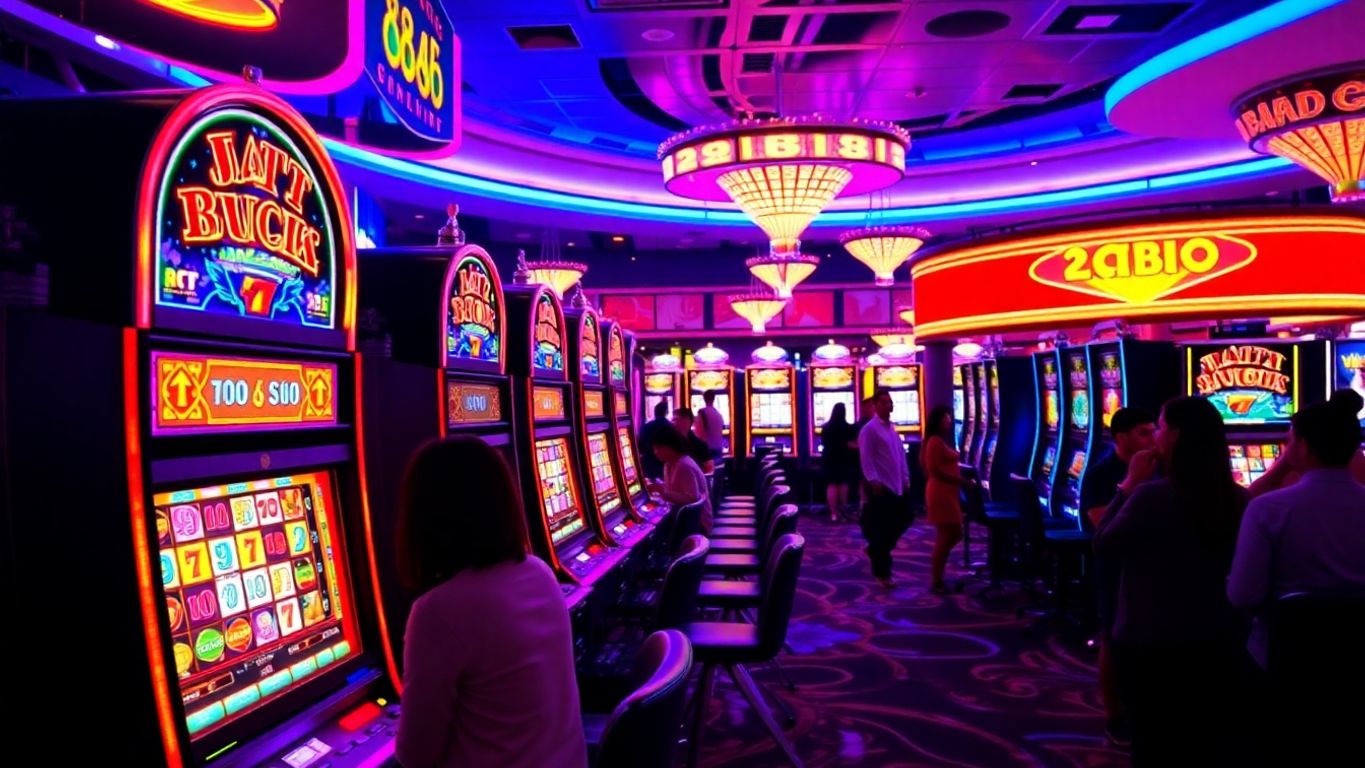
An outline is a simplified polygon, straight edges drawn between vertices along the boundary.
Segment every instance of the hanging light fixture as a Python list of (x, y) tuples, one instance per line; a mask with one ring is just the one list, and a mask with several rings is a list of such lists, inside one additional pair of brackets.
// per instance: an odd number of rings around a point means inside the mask
[(773, 290), (779, 298), (790, 298), (794, 288), (813, 274), (819, 263), (819, 257), (797, 253), (780, 253), (775, 251), (765, 255), (752, 257), (745, 262), (750, 274)]
[(800, 236), (807, 226), (836, 196), (868, 193), (888, 187), (903, 178), (909, 134), (896, 125), (882, 122), (829, 120), (819, 117), (751, 119), (697, 128), (671, 137), (660, 145), (659, 154), (666, 189), (682, 197), (706, 201), (732, 201), (767, 234), (776, 253), (798, 253)]
[(749, 321), (754, 333), (764, 333), (766, 329), (766, 323), (780, 313), (787, 303), (787, 299), (770, 294), (758, 293), (748, 293), (728, 296), (728, 301), (733, 311), (739, 316)]
[(1234, 111), (1236, 127), (1253, 150), (1283, 157), (1316, 174), (1330, 184), (1333, 202), (1365, 201), (1365, 117), (1360, 112), (1365, 102), (1365, 68), (1357, 65), (1351, 69), (1307, 77), (1300, 76), (1294, 81), (1259, 93), (1241, 102)]
[(845, 232), (840, 237), (840, 243), (853, 256), (874, 271), (876, 286), (890, 286), (895, 284), (894, 272), (918, 250), (929, 236), (929, 232), (921, 227), (911, 226), (872, 226)]
[(915, 337), (913, 329), (905, 327), (896, 327), (874, 330), (870, 335), (871, 341), (881, 347), (900, 345), (907, 345), (913, 348), (915, 344)]
[(586, 264), (560, 259), (557, 233), (553, 230), (547, 230), (542, 240), (540, 260), (527, 262), (524, 250), (518, 250), (517, 268), (513, 275), (513, 284), (542, 284), (547, 286), (562, 300), (566, 292), (579, 282), (589, 269)]
[(898, 318), (907, 325), (913, 327), (914, 323), (914, 311), (913, 307), (907, 306), (905, 307), (901, 307), (898, 311)]

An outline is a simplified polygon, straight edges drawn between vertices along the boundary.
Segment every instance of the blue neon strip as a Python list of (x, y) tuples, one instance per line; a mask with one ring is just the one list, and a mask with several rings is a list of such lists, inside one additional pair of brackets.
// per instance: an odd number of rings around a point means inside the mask
[(1323, 10), (1341, 4), (1346, 0), (1281, 0), (1281, 1), (1200, 35), (1155, 56), (1119, 78), (1105, 95), (1105, 115), (1110, 115), (1117, 104), (1137, 90), (1169, 74), (1214, 54), (1230, 48)]
[[(443, 189), (510, 202), (581, 213), (666, 222), (752, 227), (752, 223), (742, 212), (626, 202), (533, 188), (474, 176), (385, 156), (332, 139), (324, 139), (327, 148), (338, 161), (412, 182), (433, 185)], [(1229, 179), (1256, 176), (1292, 167), (1290, 162), (1279, 157), (1267, 158), (1143, 179), (1107, 183), (1057, 191), (928, 206), (889, 208), (877, 213), (874, 223), (903, 223), (960, 218), (982, 213), (1048, 207), (1060, 203), (1092, 201)], [(813, 225), (817, 227), (860, 225), (867, 221), (867, 212), (858, 210), (823, 212)]]

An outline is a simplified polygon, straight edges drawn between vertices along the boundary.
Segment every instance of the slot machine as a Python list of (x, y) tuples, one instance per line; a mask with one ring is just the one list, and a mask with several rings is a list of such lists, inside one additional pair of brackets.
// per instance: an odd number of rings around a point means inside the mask
[(972, 402), (973, 406), (973, 434), (968, 451), (963, 457), (970, 465), (979, 469), (983, 450), (986, 439), (988, 417), (987, 388), (985, 364), (979, 360), (970, 365), (974, 386)]
[(956, 367), (961, 372), (963, 385), (962, 389), (964, 406), (962, 431), (958, 447), (961, 461), (965, 464), (969, 462), (971, 447), (976, 438), (977, 396), (977, 384), (974, 374), (974, 368), (969, 362)]
[(897, 347), (902, 347), (904, 351), (885, 347), (869, 359), (869, 373), (864, 393), (864, 397), (870, 397), (878, 390), (884, 389), (890, 394), (893, 403), (892, 424), (902, 436), (919, 436), (924, 417), (923, 406), (923, 387), (920, 365), (914, 361), (914, 351), (906, 345), (891, 345)]
[(674, 354), (664, 353), (653, 357), (644, 372), (643, 386), (644, 390), (644, 406), (641, 417), (646, 421), (653, 419), (655, 408), (662, 401), (666, 406), (667, 411), (670, 415), (683, 401), (681, 394), (682, 390), (682, 377), (681, 362)]
[(986, 429), (981, 453), (977, 466), (983, 487), (989, 495), (992, 485), (990, 481), (998, 442), (1000, 427), (1000, 411), (1001, 403), (999, 385), (999, 368), (995, 359), (988, 358), (983, 361), (983, 371), (985, 382)]
[[(24, 664), (43, 671), (45, 684), (27, 692), (15, 733), (28, 732), (25, 710), (46, 721), (71, 708), (75, 695), (99, 708), (99, 717), (80, 718), (80, 739), (44, 749), (82, 763), (98, 750), (137, 765), (305, 765), (324, 759), (337, 767), (377, 762), (392, 754), (397, 680), (376, 591), (365, 487), (360, 358), (355, 354), (355, 257), (344, 188), (320, 140), (291, 106), (255, 86), (222, 85), (201, 90), (0, 103), (0, 145), (25, 148), (0, 157), (0, 199), (14, 202), (35, 237), (33, 257), (49, 265), (50, 297), (45, 306), (7, 308), (3, 326), (5, 391), (16, 405), (4, 419), (7, 530), (17, 572), (41, 576), (42, 590), (22, 590), (11, 607), (41, 639), (26, 646)], [(73, 208), (73, 192), (98, 192), (97, 203)]]
[(1217, 408), (1227, 429), (1231, 464), (1234, 480), (1247, 487), (1262, 475), (1279, 459), (1291, 417), (1306, 405), (1323, 400), (1327, 395), (1327, 341), (1280, 341), (1235, 340), (1216, 344), (1193, 344), (1182, 348), (1185, 366), (1185, 394), (1205, 397)]
[(1054, 349), (1044, 352), (1033, 353), (1032, 359), (1034, 386), (1035, 437), (1030, 464), (1030, 475), (1038, 489), (1040, 502), (1045, 512), (1050, 511), (1059, 452), (1063, 417), (1063, 405), (1064, 400), (1060, 370), (1060, 350)]
[(605, 368), (603, 324), (597, 312), (589, 307), (575, 307), (564, 312), (568, 330), (568, 367), (575, 372), (571, 377), (576, 401), (577, 428), (582, 456), (586, 459), (582, 468), (589, 519), (600, 523), (599, 532), (607, 542), (624, 547), (634, 546), (653, 526), (641, 523), (634, 513), (616, 454), (620, 450), (612, 447), (619, 440), (613, 428), (610, 398), (612, 394), (605, 382), (609, 373)]
[(952, 375), (953, 390), (952, 399), (954, 434), (954, 446), (961, 451), (967, 418), (967, 402), (965, 394), (965, 374), (963, 365), (954, 365)]
[(735, 457), (736, 451), (734, 430), (735, 418), (734, 369), (728, 364), (729, 358), (728, 353), (709, 344), (692, 354), (686, 369), (686, 399), (695, 415), (705, 406), (704, 397), (706, 392), (715, 392), (714, 406), (721, 414), (723, 422), (724, 456)]
[(823, 428), (836, 404), (844, 403), (847, 422), (854, 425), (859, 419), (859, 404), (856, 399), (858, 365), (847, 346), (832, 341), (813, 350), (808, 368), (809, 385), (808, 418), (808, 438), (812, 456), (822, 453), (823, 448), (820, 437)]
[(1050, 508), (1055, 514), (1059, 513), (1078, 527), (1082, 525), (1079, 506), (1081, 481), (1087, 464), (1089, 451), (1095, 436), (1095, 421), (1092, 417), (1091, 392), (1091, 381), (1088, 352), (1085, 346), (1063, 347), (1059, 352), (1063, 366), (1063, 420), (1066, 426), (1061, 435), (1058, 458), (1065, 468), (1065, 474), (1054, 473), (1052, 504)]
[(1038, 438), (1040, 411), (1035, 381), (1035, 363), (1032, 355), (1000, 355), (992, 361), (996, 380), (994, 398), (997, 430), (993, 450), (988, 451), (987, 466), (983, 467), (983, 484), (991, 491), (991, 499), (995, 501), (1014, 500), (1015, 490), (1009, 476), (1016, 474), (1037, 478), (1032, 462)]
[(760, 448), (779, 451), (787, 455), (794, 454), (796, 438), (796, 397), (795, 370), (785, 349), (769, 342), (751, 353), (751, 361), (744, 371), (747, 404), (746, 443), (749, 455), (757, 455)]
[[(1341, 339), (1331, 343), (1331, 365), (1334, 376), (1331, 388), (1333, 392), (1342, 389), (1350, 389), (1365, 397), (1365, 339)], [(1358, 414), (1363, 425), (1365, 425), (1365, 409)]]
[(571, 606), (580, 606), (584, 593), (622, 561), (628, 550), (614, 546), (600, 533), (601, 525), (584, 502), (580, 478), (582, 436), (577, 434), (577, 404), (572, 396), (565, 344), (566, 323), (560, 301), (548, 287), (537, 285), (515, 285), (504, 288), (507, 314), (507, 352), (513, 392), (512, 403), (514, 435), (525, 465), (520, 474), (533, 551), (548, 562), (565, 582), (564, 593)]
[[(395, 525), (403, 478), (409, 458), (425, 442), (451, 435), (476, 435), (502, 453), (516, 476), (520, 463), (512, 436), (511, 381), (507, 374), (505, 304), (500, 276), (490, 255), (478, 245), (367, 249), (359, 253), (360, 287), (358, 295), (360, 346), (364, 355), (364, 402), (368, 487), (374, 513), (375, 554), (392, 642), (399, 660), (409, 610), (415, 597), (396, 581)], [(458, 498), (459, 488), (450, 488), (451, 498)]]
[(608, 339), (608, 385), (613, 407), (611, 424), (615, 437), (613, 444), (617, 461), (626, 493), (625, 500), (637, 521), (654, 523), (666, 510), (666, 506), (651, 501), (644, 487), (632, 418), (630, 351), (631, 345), (618, 323), (605, 319), (602, 324)]

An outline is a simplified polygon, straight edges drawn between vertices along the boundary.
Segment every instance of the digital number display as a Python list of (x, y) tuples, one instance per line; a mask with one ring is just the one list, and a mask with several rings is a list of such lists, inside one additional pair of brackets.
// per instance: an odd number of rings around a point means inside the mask
[(307, 362), (221, 357), (164, 352), (152, 352), (152, 431), (154, 435), (246, 431), (336, 425), (338, 412), (337, 369), (336, 365)]

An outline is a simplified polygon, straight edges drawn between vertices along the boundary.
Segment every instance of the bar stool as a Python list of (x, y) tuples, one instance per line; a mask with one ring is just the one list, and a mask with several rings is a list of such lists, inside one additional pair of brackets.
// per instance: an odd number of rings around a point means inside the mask
[(656, 632), (645, 639), (635, 660), (634, 676), (637, 682), (635, 690), (623, 699), (609, 716), (584, 715), (584, 728), (589, 748), (590, 761), (594, 768), (633, 768), (637, 766), (673, 766), (686, 702), (687, 681), (693, 666), (693, 654), (690, 641), (682, 631), (670, 629)]

